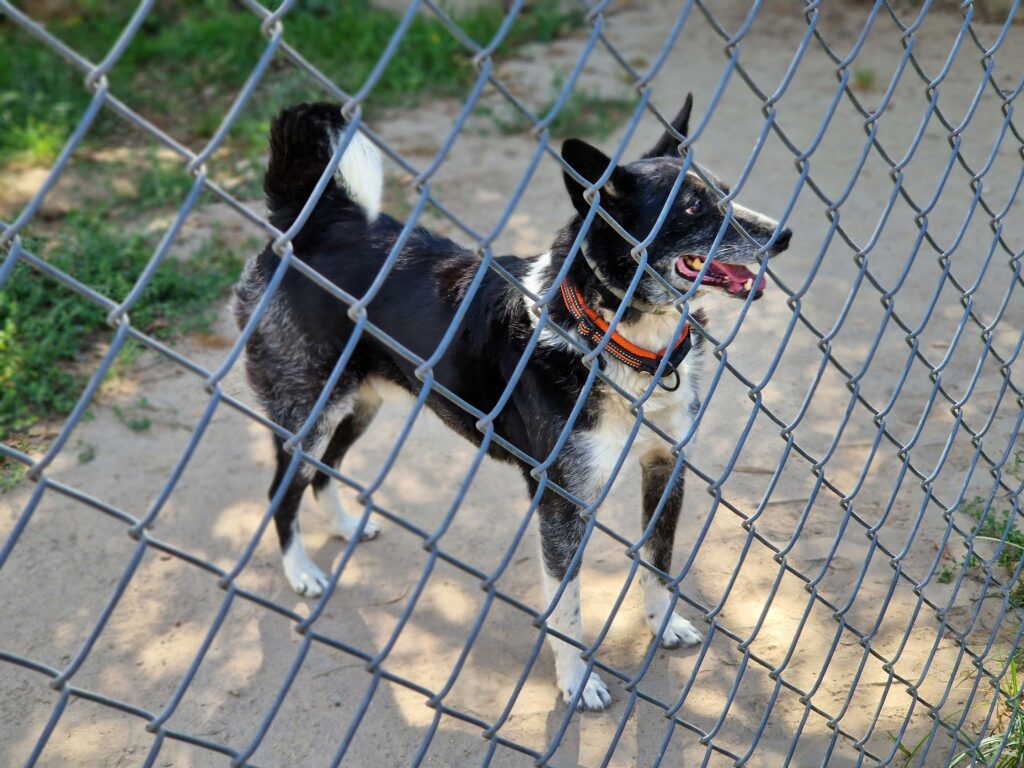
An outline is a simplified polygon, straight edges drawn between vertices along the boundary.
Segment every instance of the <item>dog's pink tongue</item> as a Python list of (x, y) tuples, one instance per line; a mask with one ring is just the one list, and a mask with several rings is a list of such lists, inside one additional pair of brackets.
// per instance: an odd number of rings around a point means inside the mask
[[(734, 283), (737, 287), (741, 287), (747, 280), (753, 280), (755, 277), (755, 273), (743, 266), (739, 265), (721, 263), (716, 261), (714, 264), (719, 270), (727, 275), (730, 281)], [(762, 276), (753, 290), (762, 291), (766, 288), (766, 279)]]

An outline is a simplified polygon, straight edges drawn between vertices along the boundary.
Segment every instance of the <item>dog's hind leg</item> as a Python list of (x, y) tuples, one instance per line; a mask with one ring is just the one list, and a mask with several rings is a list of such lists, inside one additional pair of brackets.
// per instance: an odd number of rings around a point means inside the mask
[[(674, 600), (661, 578), (643, 566), (639, 579), (643, 590), (646, 625), (657, 638), (660, 632), (660, 644), (667, 648), (694, 645), (701, 642), (702, 636), (689, 621), (673, 611)], [(684, 475), (680, 472), (666, 499), (655, 522), (650, 536), (641, 548), (641, 557), (664, 573), (671, 573), (672, 554), (676, 525), (683, 501)], [(641, 459), (643, 497), (642, 516), (643, 530), (648, 528), (671, 481), (676, 459), (668, 451), (658, 448), (646, 453)], [(665, 617), (670, 614), (663, 633), (661, 629)]]
[[(351, 413), (343, 418), (337, 427), (321, 459), (324, 464), (337, 469), (351, 445), (361, 436), (379, 410), (381, 402), (380, 396), (370, 386), (363, 386), (355, 396)], [(355, 534), (361, 518), (346, 511), (342, 504), (337, 484), (331, 477), (318, 470), (312, 482), (314, 497), (319, 505), (330, 517), (332, 534), (350, 541)], [(375, 538), (379, 532), (379, 524), (368, 519), (361, 533), (361, 541)]]
[[(550, 493), (545, 495), (538, 510), (542, 562), (541, 567), (545, 603), (550, 606), (569, 570), (573, 557), (581, 544), (586, 525), (575, 506), (560, 496)], [(549, 634), (548, 639), (554, 654), (557, 682), (565, 701), (569, 703), (583, 685), (583, 691), (577, 703), (577, 709), (597, 711), (607, 708), (611, 703), (610, 692), (595, 670), (587, 677), (587, 663), (580, 657), (580, 649)], [(549, 627), (578, 642), (583, 640), (580, 604), (580, 580), (578, 569), (572, 573), (566, 586), (547, 621)]]
[[(274, 520), (282, 552), (282, 563), (288, 581), (296, 592), (307, 597), (318, 597), (327, 586), (329, 580), (309, 556), (303, 544), (299, 529), (298, 513), (302, 498), (308, 485), (313, 481), (316, 469), (304, 461), (296, 470), (275, 511)], [(303, 442), (303, 451), (313, 458), (321, 459), (338, 424), (351, 414), (354, 396), (350, 394), (329, 404)], [(278, 492), (293, 456), (284, 449), (284, 441), (276, 434), (274, 438), (277, 451), (277, 469), (269, 491), (272, 500)], [(294, 432), (301, 428), (304, 418), (301, 407), (288, 410), (287, 424), (277, 421)]]

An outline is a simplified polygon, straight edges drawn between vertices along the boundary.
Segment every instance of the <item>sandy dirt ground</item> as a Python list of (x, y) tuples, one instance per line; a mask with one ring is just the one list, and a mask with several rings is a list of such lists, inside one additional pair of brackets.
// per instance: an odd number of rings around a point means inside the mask
[[(913, 590), (945, 555), (961, 552), (939, 505), (923, 503), (927, 487), (949, 505), (962, 488), (986, 495), (994, 482), (964, 425), (985, 433), (976, 441), (991, 458), (1007, 452), (1021, 409), (971, 321), (957, 334), (966, 308), (930, 244), (915, 251), (919, 230), (909, 205), (893, 196), (893, 176), (876, 151), (867, 151), (864, 123), (844, 98), (806, 166), (820, 193), (840, 202), (837, 215), (885, 291), (898, 285), (892, 309), (915, 333), (915, 346), (940, 372), (917, 360), (874, 286), (860, 279), (853, 248), (831, 233), (825, 203), (804, 183), (792, 152), (772, 135), (753, 156), (763, 124), (759, 103), (737, 73), (726, 77), (724, 43), (694, 9), (654, 83), (655, 102), (672, 114), (688, 89), (696, 94), (697, 159), (732, 181), (754, 162), (739, 200), (779, 217), (792, 197), (793, 246), (772, 268), (799, 300), (791, 302), (775, 281), (741, 320), (738, 302), (711, 301), (711, 332), (729, 343), (725, 360), (754, 383), (766, 408), (792, 427), (790, 444), (731, 371), (719, 376), (689, 460), (717, 482), (690, 481), (676, 547), (676, 566), (694, 557), (681, 590), (710, 614), (683, 607), (710, 637), (703, 648), (656, 652), (638, 690), (679, 707), (678, 715), (753, 767), (868, 765), (848, 738), (833, 739), (835, 722), (880, 757), (926, 737), (933, 723), (923, 699), (954, 721), (974, 689), (974, 665)], [(478, 578), (428, 556), (418, 535), (383, 518), (380, 538), (357, 547), (315, 628), (374, 655), (392, 644), (382, 667), (433, 691), (445, 686), (480, 615), (486, 618), (445, 703), (490, 723), (516, 698), (499, 735), (544, 753), (568, 716), (554, 685), (552, 656), (543, 649), (517, 695), (515, 687), (539, 635), (529, 616), (499, 601), (488, 603)], [(269, 766), (328, 765), (367, 696), (373, 696), (343, 762), (355, 766), (408, 765), (460, 766), (481, 764), (490, 749), (478, 728), (429, 708), (422, 694), (367, 673), (360, 659), (314, 642), (251, 762)], [(61, 669), (76, 657), (136, 548), (123, 523), (50, 490), (44, 495), (0, 576), (0, 648)], [(47, 475), (141, 518), (156, 500), (210, 400), (199, 377), (169, 361), (148, 354), (104, 390), (91, 420), (80, 424)], [(157, 713), (166, 707), (226, 598), (214, 575), (180, 559), (150, 548), (73, 683)], [(237, 563), (264, 516), (273, 455), (267, 430), (222, 404), (150, 533), (229, 571)], [(268, 715), (303, 642), (289, 618), (237, 598), (167, 727), (245, 750)], [(574, 716), (549, 762), (561, 766), (650, 766), (728, 765), (733, 761), (707, 750), (696, 734), (610, 679), (614, 704), (607, 712)], [(432, 185), (442, 201), (482, 233), (492, 230), (537, 145), (529, 135), (501, 135), (483, 113), (460, 135)], [(422, 413), (373, 500), (430, 533), (441, 523), (476, 454), (471, 446)], [(969, 306), (987, 325), (997, 319), (1013, 275), (1004, 251), (991, 251), (990, 217), (973, 202), (967, 173), (956, 165), (927, 216), (928, 231), (949, 254), (952, 275), (972, 289)], [(486, 574), (498, 568), (529, 505), (516, 470), (485, 459), (439, 546)], [(41, 757), (40, 765), (142, 766), (154, 740), (140, 717), (72, 698)], [(893, 158), (903, 158), (919, 129), (924, 138), (901, 172), (905, 188), (922, 206), (937, 192), (950, 156), (947, 132), (934, 117), (922, 126), (928, 96), (918, 75), (908, 68), (878, 126), (877, 138)], [(59, 698), (42, 674), (0, 664), (0, 765), (20, 765), (27, 757)], [(1022, 161), (991, 90), (984, 89), (960, 145), (969, 164), (983, 168), (985, 200), (1000, 211), (1015, 192)], [(545, 158), (497, 241), (499, 250), (525, 255), (541, 252), (570, 212), (555, 162)], [(834, 66), (813, 41), (777, 106), (777, 119), (801, 150), (812, 145), (836, 89)], [(741, 44), (739, 59), (767, 93), (782, 82), (807, 26), (792, 5), (767, 6)], [(587, 640), (594, 640), (630, 573), (623, 545), (598, 532), (587, 547), (582, 581)], [(373, 127), (422, 168), (446, 139), (460, 105), (443, 101), (390, 115)], [(640, 3), (607, 16), (606, 33), (636, 67), (650, 66), (677, 14), (674, 3)], [(552, 79), (569, 72), (587, 38), (581, 34), (502, 63), (499, 72), (531, 105), (548, 101)], [(600, 647), (597, 658), (631, 676), (641, 669), (649, 646), (637, 590), (631, 586)], [(965, 582), (945, 617), (996, 670), (1005, 639), (985, 649), (997, 613), (974, 578)], [(410, 413), (410, 405), (388, 405), (341, 469), (361, 484), (373, 482)], [(856, 61), (873, 79), (858, 97), (879, 104), (903, 53), (894, 24), (880, 16)], [(288, 589), (268, 530), (237, 584), (304, 615), (313, 607)], [(967, 39), (942, 82), (939, 105), (955, 124), (966, 115), (983, 77), (976, 48)], [(531, 526), (496, 585), (505, 593), (539, 609), (535, 533)], [(629, 538), (639, 536), (638, 471), (628, 461), (599, 518)], [(932, 14), (914, 44), (929, 78), (938, 75), (959, 30), (955, 15)], [(842, 57), (850, 51), (867, 17), (867, 4), (825, 4), (821, 25)], [(177, 350), (212, 371), (237, 337), (226, 308), (215, 333), (178, 343)], [(309, 502), (303, 516), (307, 545), (318, 565), (329, 571), (346, 551)], [(927, 483), (910, 474), (866, 407), (852, 402), (847, 377), (822, 361), (825, 353), (857, 373), (857, 392), (877, 407)], [(582, 87), (602, 93), (630, 93), (618, 64), (598, 45), (582, 77)], [(1024, 313), (1018, 284), (989, 336), (992, 349), (1009, 358), (1019, 342)], [(997, 82), (1012, 89), (1024, 68), (1024, 28), (1016, 25), (998, 55)], [(225, 766), (227, 757), (168, 739), (156, 766)], [(253, 232), (225, 207), (197, 210), (184, 232), (220, 221), (223, 236), (243, 243)], [(34, 488), (25, 485), (0, 498), (0, 540), (11, 532)], [(1002, 218), (1002, 234), (1017, 253), (1024, 247), (1020, 202)], [(659, 133), (651, 118), (643, 120), (625, 156), (642, 152)], [(132, 432), (113, 406), (143, 409), (151, 428)], [(974, 698), (967, 731), (986, 715), (991, 688), (986, 681)], [(223, 383), (228, 395), (253, 402), (237, 366)], [(945, 765), (950, 743), (941, 730), (923, 765)], [(415, 198), (398, 176), (388, 205), (398, 212)], [(492, 765), (530, 765), (533, 759), (499, 746)], [(843, 610), (836, 617), (780, 561), (814, 579), (816, 594)], [(721, 3), (722, 20), (735, 31), (743, 20), (743, 4)], [(919, 591), (943, 605), (953, 589), (932, 578)], [(401, 633), (393, 634), (427, 567), (430, 575)], [(970, 396), (959, 411), (934, 392), (936, 379), (955, 399)], [(864, 632), (907, 689), (857, 639)], [(793, 317), (796, 309), (831, 340), (826, 345)], [(977, 32), (991, 45), (999, 29), (981, 24)], [(427, 222), (468, 241), (450, 225), (431, 215)], [(706, 107), (718, 86), (725, 88), (712, 115)], [(822, 478), (852, 498), (842, 504)], [(76, 457), (88, 446), (96, 456), (85, 464)]]

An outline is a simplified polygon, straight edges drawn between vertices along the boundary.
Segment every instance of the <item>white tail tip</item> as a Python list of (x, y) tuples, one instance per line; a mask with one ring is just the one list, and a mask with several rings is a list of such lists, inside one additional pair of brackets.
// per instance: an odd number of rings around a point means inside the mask
[[(335, 175), (336, 180), (346, 191), (351, 199), (365, 210), (368, 221), (372, 223), (380, 213), (383, 190), (383, 168), (381, 155), (376, 146), (360, 133), (356, 132), (345, 151)], [(336, 148), (341, 135), (332, 136), (332, 150)]]

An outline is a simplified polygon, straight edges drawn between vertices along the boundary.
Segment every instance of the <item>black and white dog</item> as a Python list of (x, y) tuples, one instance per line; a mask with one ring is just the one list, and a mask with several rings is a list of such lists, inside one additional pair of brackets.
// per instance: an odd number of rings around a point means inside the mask
[[(471, 302), (451, 343), (433, 370), (437, 381), (484, 413), (494, 409), (539, 322), (531, 301), (490, 269), (472, 297), (466, 291), (481, 265), (477, 256), (447, 238), (417, 227), (368, 308), (369, 321), (422, 359), (433, 355), (462, 301)], [(306, 422), (355, 326), (342, 303), (296, 270), (288, 270), (247, 344), (247, 378), (271, 420), (294, 433)], [(365, 295), (401, 232), (402, 224), (381, 212), (382, 164), (376, 148), (358, 133), (345, 151), (337, 172), (293, 242), (295, 255), (353, 297)], [(761, 248), (728, 227), (711, 264), (703, 265), (725, 218), (712, 192), (690, 171), (648, 252), (648, 264), (681, 293), (705, 270), (691, 313), (703, 324), (699, 295), (712, 287), (740, 299), (765, 288), (750, 269), (759, 253), (776, 254), (787, 248), (791, 233), (769, 218), (734, 204), (732, 213)], [(602, 369), (619, 387), (637, 397), (647, 390), (663, 354), (669, 374), (643, 404), (644, 416), (675, 439), (687, 433), (699, 405), (698, 385), (705, 352), (700, 337), (676, 336), (681, 319), (671, 291), (645, 273), (602, 357)], [(589, 375), (577, 349), (547, 327), (495, 423), (496, 433), (532, 458), (549, 457)], [(398, 390), (416, 395), (422, 386), (412, 362), (364, 332), (302, 448), (305, 453), (335, 468), (372, 420), (384, 396)], [(283, 232), (293, 223), (324, 170), (346, 126), (339, 106), (320, 103), (288, 107), (273, 121), (265, 188), (272, 223)], [(598, 216), (587, 232), (580, 257), (573, 260), (548, 317), (588, 347), (599, 341), (638, 268), (628, 243)], [(637, 419), (623, 396), (599, 380), (591, 391), (547, 477), (580, 500), (594, 501), (607, 481)], [(668, 131), (641, 160), (614, 168), (600, 192), (600, 205), (640, 240), (653, 229), (682, 166), (677, 142)], [(297, 593), (320, 596), (328, 580), (305, 552), (296, 514), (307, 485), (330, 515), (336, 535), (351, 539), (360, 521), (342, 508), (335, 482), (304, 462), (282, 495), (275, 517), (286, 576)], [(659, 573), (670, 574), (674, 534), (683, 496), (683, 475), (668, 489), (676, 460), (665, 440), (644, 426), (633, 442), (642, 468), (644, 530), (657, 517), (641, 554)], [(544, 593), (549, 604), (567, 573), (587, 526), (575, 505), (549, 489), (538, 507)], [(531, 259), (504, 256), (498, 262), (537, 296), (551, 289), (590, 208), (583, 186), (567, 173), (563, 178), (577, 214), (556, 234), (550, 252)], [(654, 571), (641, 569), (647, 627), (657, 635), (665, 648), (699, 643), (702, 635), (683, 617), (673, 612), (675, 599)], [(571, 645), (551, 637), (559, 688), (568, 702), (581, 690), (578, 707), (600, 711), (612, 702), (606, 685)], [(280, 260), (270, 247), (250, 259), (236, 288), (236, 316), (241, 328), (249, 319)], [(570, 638), (582, 639), (578, 574), (573, 573), (547, 624)], [(609, 158), (582, 140), (566, 140), (561, 157), (584, 178), (595, 184), (610, 166)], [(479, 445), (476, 418), (434, 392), (426, 402), (450, 428)], [(278, 438), (278, 464), (269, 495), (277, 494), (291, 459)], [(492, 456), (519, 464), (531, 494), (539, 487), (527, 466), (491, 443)], [(689, 97), (672, 126), (686, 136), (691, 102)], [(368, 520), (361, 536), (372, 539), (379, 529)]]

